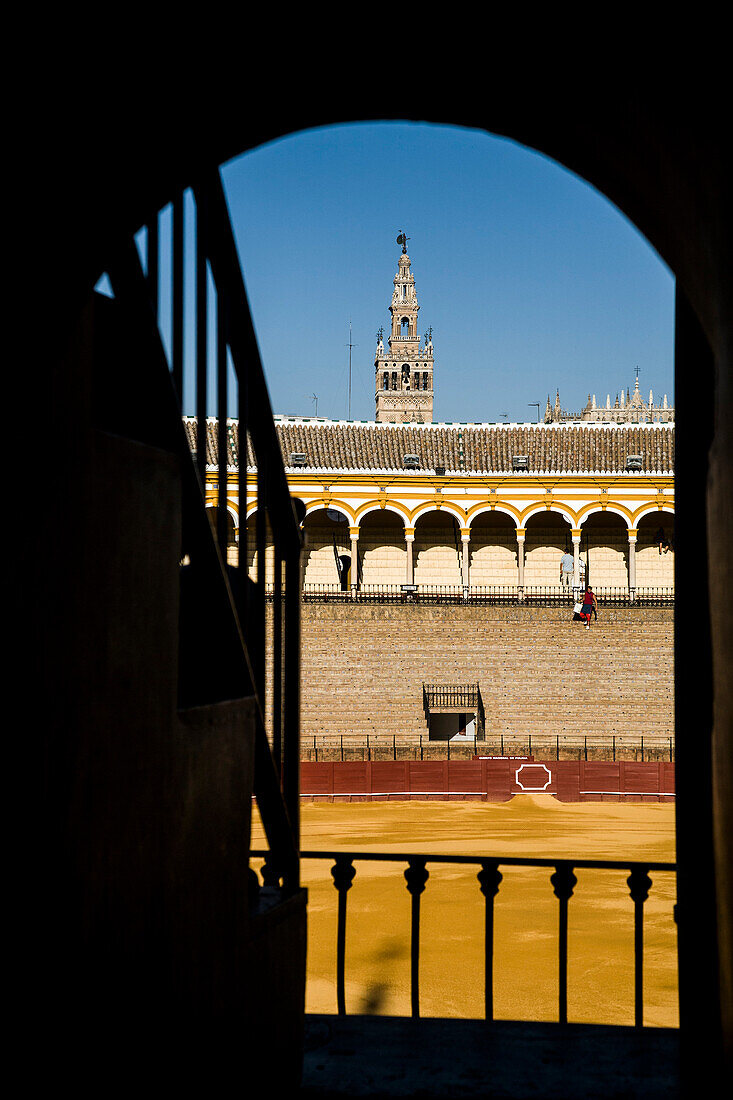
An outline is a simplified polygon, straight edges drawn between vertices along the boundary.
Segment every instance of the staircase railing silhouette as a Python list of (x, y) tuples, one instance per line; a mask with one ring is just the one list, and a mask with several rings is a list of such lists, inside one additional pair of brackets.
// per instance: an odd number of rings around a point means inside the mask
[[(133, 240), (106, 271), (115, 297), (134, 311), (146, 333), (146, 346), (159, 366), (158, 385), (167, 386), (173, 448), (180, 455), (183, 474), (183, 514), (179, 705), (184, 707), (249, 694), (257, 698), (254, 791), (271, 851), (271, 865), (288, 893), (299, 886), (299, 791), (300, 531), (292, 504), (223, 187), (216, 169), (175, 198), (170, 209), (170, 234), (161, 240), (162, 214), (157, 212), (146, 227), (146, 269)], [(247, 516), (247, 465), (257, 468), (258, 508), (254, 543), (261, 566), (256, 583), (247, 577), (247, 524), (241, 524), (238, 562), (227, 561), (228, 495), (230, 466), (238, 477), (240, 516)], [(274, 542), (273, 662), (270, 671), (265, 668), (265, 550), (268, 519)], [(181, 420), (187, 395), (194, 394), (196, 426), (193, 450)], [(207, 466), (217, 465), (216, 510), (207, 515), (205, 491)], [(184, 290), (193, 266), (194, 309), (186, 311)], [(272, 712), (271, 745), (264, 730), (267, 703)], [(236, 410), (238, 433), (227, 423), (231, 406)], [(170, 262), (170, 280), (163, 288), (163, 261)], [(216, 419), (207, 426), (207, 414), (215, 407)], [(192, 257), (186, 246), (193, 238)]]

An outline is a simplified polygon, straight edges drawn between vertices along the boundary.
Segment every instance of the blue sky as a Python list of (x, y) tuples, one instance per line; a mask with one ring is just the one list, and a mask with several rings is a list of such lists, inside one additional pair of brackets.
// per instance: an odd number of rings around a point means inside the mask
[(221, 167), (274, 412), (304, 415), (317, 415), (342, 419), (348, 414), (349, 342), (351, 338), (351, 418), (374, 420), (374, 354), (378, 327), (389, 330), (389, 307), (400, 250), (395, 237), (404, 229), (420, 304), (419, 333), (432, 326), (435, 358), (435, 421), (533, 421), (559, 387), (563, 408), (579, 412), (591, 392), (600, 403), (633, 385), (637, 365), (642, 395), (673, 399), (673, 275), (649, 244), (606, 198), (554, 161), (513, 142), (474, 130), (424, 124), (392, 122), (355, 124), (300, 132), (251, 151)]
[(374, 419), (374, 356), (377, 328), (389, 329), (389, 306), (400, 250), (395, 237), (404, 228), (420, 303), (419, 332), (432, 326), (435, 358), (435, 419), (443, 421), (525, 420), (537, 417), (529, 402), (542, 403), (559, 388), (563, 406), (573, 411), (582, 408), (590, 391), (600, 401), (633, 384), (637, 364), (642, 392), (673, 396), (673, 276), (649, 244), (611, 203), (583, 181), (549, 159), (515, 143), (474, 130), (409, 123), (354, 124), (302, 132), (253, 151), (223, 166), (223, 175), (274, 411), (311, 416), (317, 394), (319, 416), (346, 417), (348, 408), (349, 321), (352, 334), (352, 419)]

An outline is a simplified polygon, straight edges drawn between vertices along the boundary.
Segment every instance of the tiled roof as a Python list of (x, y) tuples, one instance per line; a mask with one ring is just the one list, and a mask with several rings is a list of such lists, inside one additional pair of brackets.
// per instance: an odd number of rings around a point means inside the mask
[[(462, 424), (399, 425), (277, 417), (276, 427), (286, 468), (291, 468), (291, 454), (305, 454), (305, 469), (405, 472), (405, 454), (418, 455), (417, 472), (434, 472), (437, 465), (450, 474), (505, 474), (513, 472), (513, 458), (526, 456), (528, 473), (625, 473), (627, 456), (641, 455), (641, 472), (667, 474), (674, 473), (674, 425), (654, 424)], [(236, 467), (239, 461), (237, 421), (228, 421), (228, 465)], [(217, 437), (216, 420), (207, 421), (207, 464), (217, 466)], [(196, 449), (196, 419), (183, 418), (192, 450)], [(252, 469), (256, 462), (248, 445), (247, 466)]]

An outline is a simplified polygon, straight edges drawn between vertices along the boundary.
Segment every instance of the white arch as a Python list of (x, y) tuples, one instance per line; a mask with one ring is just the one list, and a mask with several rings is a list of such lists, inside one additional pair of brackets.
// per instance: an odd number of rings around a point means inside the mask
[(473, 527), (474, 521), (485, 514), (501, 513), (503, 515), (507, 516), (514, 526), (515, 530), (519, 527), (519, 521), (516, 512), (510, 510), (509, 506), (498, 504), (492, 505), (487, 504), (472, 513), (468, 519), (468, 526)]
[(673, 504), (669, 504), (664, 504), (660, 506), (656, 504), (643, 507), (634, 517), (633, 524), (638, 527), (639, 522), (646, 516), (654, 513), (655, 512), (665, 512), (675, 517), (675, 510)]
[(611, 513), (619, 516), (626, 525), (627, 529), (633, 528), (634, 523), (629, 510), (625, 510), (619, 505), (610, 503), (604, 508), (599, 505), (594, 505), (586, 512), (580, 518), (577, 525), (582, 528), (588, 518), (594, 515), (601, 513)]
[(526, 527), (528, 521), (534, 516), (540, 513), (545, 512), (555, 513), (560, 515), (570, 524), (571, 528), (575, 526), (576, 522), (575, 517), (562, 506), (554, 503), (548, 509), (545, 503), (538, 503), (537, 505), (533, 505), (530, 509), (521, 519), (521, 526)]
[(442, 513), (446, 513), (452, 516), (457, 522), (460, 527), (465, 526), (466, 522), (466, 516), (449, 503), (442, 504), (437, 508), (435, 502), (431, 502), (423, 506), (419, 506), (412, 518), (412, 526), (416, 527), (418, 520), (424, 516), (431, 512)]
[[(240, 520), (239, 511), (234, 509), (234, 507), (227, 501), (226, 509), (233, 521), (234, 529), (237, 530), (239, 526)], [(206, 510), (215, 510), (218, 508), (218, 504), (214, 503), (206, 503)]]
[(389, 511), (397, 515), (403, 521), (403, 527), (409, 526), (409, 518), (407, 514), (403, 512), (394, 504), (386, 503), (383, 505), (379, 502), (371, 502), (356, 512), (354, 524), (359, 526), (365, 517), (375, 511)]
[(304, 520), (309, 515), (319, 511), (327, 511), (330, 509), (341, 513), (349, 524), (353, 525), (353, 516), (351, 510), (340, 502), (335, 502), (326, 504), (321, 500), (317, 501), (313, 501), (308, 504), (303, 501), (305, 505), (305, 511)]

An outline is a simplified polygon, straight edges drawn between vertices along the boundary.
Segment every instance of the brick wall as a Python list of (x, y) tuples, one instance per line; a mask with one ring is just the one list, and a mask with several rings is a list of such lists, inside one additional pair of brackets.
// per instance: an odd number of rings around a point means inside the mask
[(422, 708), (422, 682), (479, 682), (484, 702), (487, 737), (571, 736), (593, 740), (663, 738), (673, 736), (673, 611), (661, 609), (599, 609), (599, 620), (588, 630), (571, 620), (568, 609), (511, 607), (436, 606), (305, 603), (302, 608), (302, 737), (317, 735), (363, 739), (367, 733), (411, 740), (428, 735)]

